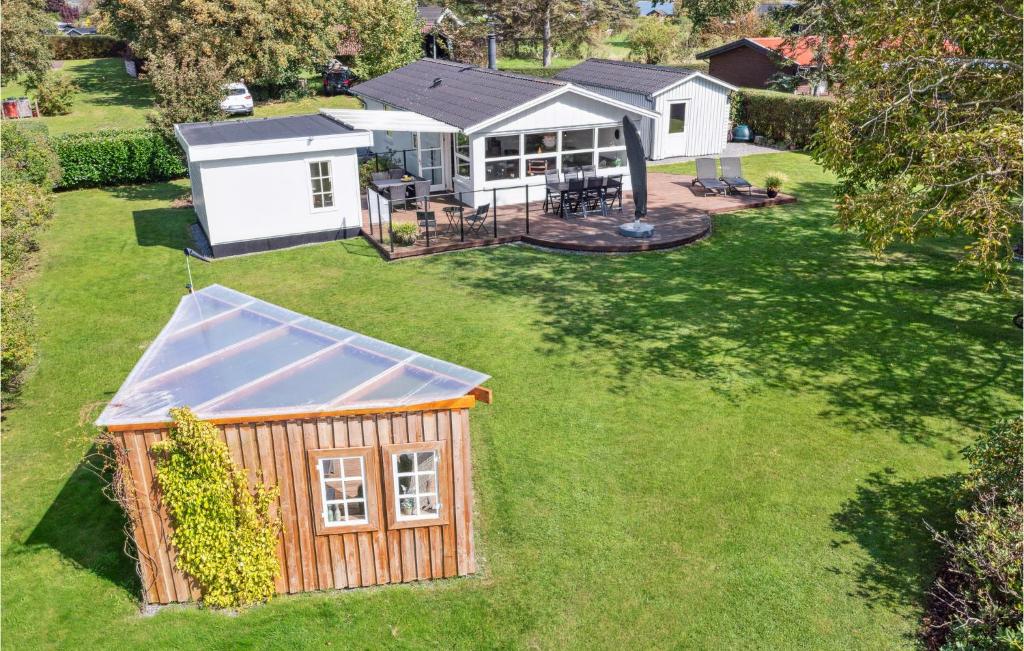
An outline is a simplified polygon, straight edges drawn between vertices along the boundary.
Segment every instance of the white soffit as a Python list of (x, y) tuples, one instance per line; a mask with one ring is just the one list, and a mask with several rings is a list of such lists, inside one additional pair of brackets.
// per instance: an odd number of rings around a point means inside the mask
[(374, 131), (388, 131), (438, 133), (459, 133), (460, 129), (437, 120), (411, 111), (371, 110), (347, 109), (321, 109), (321, 114), (355, 129)]
[(267, 416), (409, 406), (462, 397), (490, 376), (319, 321), (216, 284), (183, 297), (169, 322), (141, 358), (95, 424), (102, 426), (168, 422), (170, 408), (188, 406), (202, 419), (241, 418)]

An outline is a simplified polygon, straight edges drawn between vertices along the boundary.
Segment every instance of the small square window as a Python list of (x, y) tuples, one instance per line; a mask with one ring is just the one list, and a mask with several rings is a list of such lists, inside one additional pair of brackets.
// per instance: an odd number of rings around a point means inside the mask
[(376, 487), (378, 480), (375, 449), (371, 447), (347, 448), (309, 451), (309, 464), (313, 486), (314, 521), (318, 535), (343, 532), (375, 531), (379, 526)]
[(384, 451), (389, 461), (385, 466), (387, 473), (387, 494), (388, 528), (397, 528), (443, 524), (448, 523), (451, 478), (447, 458), (447, 445), (445, 441), (386, 445)]

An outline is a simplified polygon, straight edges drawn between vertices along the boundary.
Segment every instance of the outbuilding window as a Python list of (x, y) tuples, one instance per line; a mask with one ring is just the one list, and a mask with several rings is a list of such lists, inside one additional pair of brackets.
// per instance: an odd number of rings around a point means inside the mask
[(313, 209), (319, 209), (333, 207), (333, 192), (330, 169), (331, 171), (330, 161), (316, 161), (309, 164), (312, 192)]
[(669, 112), (668, 133), (672, 134), (679, 133), (683, 133), (685, 129), (686, 103), (672, 103), (669, 108)]
[(316, 484), (314, 491), (316, 495), (315, 501), (317, 533), (353, 532), (378, 529), (377, 487), (378, 483), (373, 448), (369, 447), (348, 448), (309, 451), (309, 461), (312, 475)]
[(447, 501), (450, 493), (448, 489), (449, 476), (448, 463), (445, 454), (447, 446), (444, 441), (422, 443), (400, 444), (386, 446), (388, 479), (387, 483), (389, 527), (396, 528), (447, 523), (450, 507)]

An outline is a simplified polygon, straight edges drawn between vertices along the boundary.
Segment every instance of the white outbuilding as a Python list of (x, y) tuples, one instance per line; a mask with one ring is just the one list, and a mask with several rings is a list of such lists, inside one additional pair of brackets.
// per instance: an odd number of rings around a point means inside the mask
[(604, 96), (655, 112), (656, 118), (645, 117), (640, 126), (647, 156), (651, 161), (680, 156), (719, 155), (725, 147), (730, 126), (730, 107), (729, 94), (738, 88), (723, 81), (697, 71), (679, 68), (600, 59), (589, 59), (556, 75), (556, 79), (589, 89)]
[(287, 117), (180, 124), (175, 126), (176, 137), (187, 157), (194, 208), (215, 256), (234, 255), (351, 237), (358, 234), (362, 219), (358, 169), (357, 150), (372, 145), (372, 133), (345, 125), (320, 114)]

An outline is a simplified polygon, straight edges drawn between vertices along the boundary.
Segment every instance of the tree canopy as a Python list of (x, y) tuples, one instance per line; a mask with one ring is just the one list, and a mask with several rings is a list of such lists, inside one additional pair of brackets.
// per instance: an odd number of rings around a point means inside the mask
[(54, 30), (54, 20), (45, 12), (42, 0), (5, 0), (0, 7), (0, 69), (4, 83), (23, 75), (28, 75), (30, 84), (40, 81), (50, 67), (52, 55), (46, 33)]
[(384, 74), (418, 59), (422, 54), (421, 22), (418, 17), (415, 3), (411, 0), (348, 0), (343, 16), (344, 34), (358, 45), (352, 70), (361, 78), (370, 78)]
[(647, 64), (658, 64), (666, 62), (682, 47), (682, 41), (689, 37), (689, 22), (684, 19), (679, 23), (671, 22), (655, 17), (646, 17), (637, 19), (635, 26), (628, 35), (628, 41), (631, 57)]
[(971, 0), (897, 0), (866, 5), (857, 0), (811, 0), (804, 15), (811, 31), (832, 37), (824, 40), (838, 84), (836, 105), (821, 125), (815, 152), (816, 159), (840, 178), (836, 190), (839, 225), (860, 232), (872, 248), (879, 252), (892, 243), (945, 233), (967, 237), (964, 262), (979, 267), (995, 281), (1005, 280), (1011, 264), (1011, 246), (1020, 239), (1022, 169), (1021, 86), (1022, 58), (1020, 5), (1003, 2), (976, 3)]

